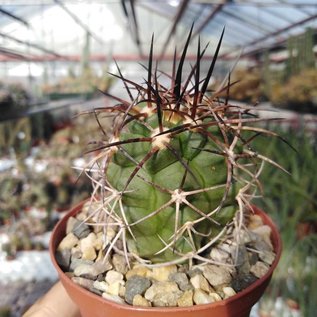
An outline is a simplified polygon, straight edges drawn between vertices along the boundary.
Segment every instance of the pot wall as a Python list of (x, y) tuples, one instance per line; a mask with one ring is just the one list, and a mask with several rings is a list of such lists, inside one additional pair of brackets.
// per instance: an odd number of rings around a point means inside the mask
[(67, 221), (69, 217), (76, 215), (81, 209), (83, 202), (71, 210), (56, 226), (53, 231), (50, 243), (50, 254), (53, 263), (58, 272), (61, 281), (67, 292), (74, 302), (79, 306), (82, 317), (147, 317), (151, 316), (158, 317), (160, 316), (165, 317), (169, 316), (178, 317), (248, 317), (252, 307), (261, 297), (270, 281), (273, 272), (278, 263), (281, 253), (281, 240), (277, 229), (270, 218), (261, 210), (254, 206), (254, 211), (263, 218), (264, 223), (270, 226), (272, 230), (272, 241), (276, 255), (275, 260), (266, 275), (241, 292), (227, 299), (222, 301), (204, 305), (199, 305), (183, 308), (178, 307), (172, 308), (144, 308), (118, 304), (107, 300), (84, 289), (70, 280), (60, 268), (57, 263), (54, 255), (57, 247), (65, 234)]

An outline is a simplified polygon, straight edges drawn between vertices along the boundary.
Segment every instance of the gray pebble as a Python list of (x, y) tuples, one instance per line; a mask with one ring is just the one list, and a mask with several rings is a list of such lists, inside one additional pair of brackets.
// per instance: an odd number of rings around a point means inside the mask
[(269, 265), (273, 265), (272, 264), (274, 261), (276, 256), (274, 252), (270, 251), (264, 251), (259, 253), (259, 258), (264, 262)]
[(71, 260), (71, 251), (70, 249), (66, 249), (59, 251), (59, 250), (55, 253), (55, 257), (57, 262), (61, 268), (65, 271), (68, 271), (69, 269), (70, 264)]
[(246, 288), (256, 281), (258, 279), (252, 274), (247, 274), (243, 275), (239, 275), (234, 278), (231, 283), (231, 287), (233, 288), (235, 292), (239, 292)]
[(258, 278), (260, 278), (264, 276), (269, 270), (270, 267), (266, 264), (260, 261), (259, 261), (254, 265), (252, 266), (250, 272)]
[(86, 289), (90, 290), (94, 288), (93, 286), (93, 282), (92, 280), (80, 277), (72, 277), (72, 281), (81, 286), (85, 288)]
[(187, 273), (190, 278), (194, 277), (195, 275), (202, 274), (202, 270), (201, 270), (198, 268), (194, 268), (190, 270), (187, 272)]
[(89, 260), (85, 260), (79, 259), (75, 257), (71, 257), (70, 270), (70, 271), (74, 271), (78, 266), (83, 265), (93, 265), (94, 262)]
[(125, 295), (125, 299), (129, 304), (133, 304), (133, 300), (134, 296), (138, 294), (143, 295), (147, 289), (151, 286), (151, 282), (148, 278), (140, 276), (135, 275), (133, 276), (127, 280), (125, 287), (126, 287)]
[(128, 268), (125, 257), (118, 254), (114, 254), (112, 258), (112, 263), (116, 271), (121, 273), (124, 274), (128, 271)]
[(80, 221), (76, 220), (76, 222), (74, 223), (72, 232), (77, 238), (82, 239), (86, 237), (90, 234), (91, 231), (89, 226), (87, 224)]
[(173, 273), (169, 276), (169, 280), (172, 281), (176, 282), (180, 290), (184, 291), (189, 290), (194, 288), (192, 286), (189, 282), (188, 278), (186, 274), (181, 272), (176, 272), (174, 273)]
[(240, 275), (241, 274), (246, 274), (250, 272), (250, 268), (249, 257), (246, 247), (244, 245), (240, 245), (235, 248), (231, 251), (233, 252), (232, 257), (234, 260), (236, 267), (236, 268)]
[(211, 265), (207, 265), (203, 267), (203, 274), (210, 284), (212, 286), (216, 287), (223, 284), (228, 284), (231, 282), (232, 278), (228, 268), (221, 266)]

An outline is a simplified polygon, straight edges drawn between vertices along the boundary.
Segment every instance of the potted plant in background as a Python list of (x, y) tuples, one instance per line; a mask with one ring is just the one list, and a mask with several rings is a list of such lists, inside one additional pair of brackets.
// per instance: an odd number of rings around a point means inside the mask
[(113, 97), (119, 104), (94, 110), (103, 138), (107, 135), (99, 119), (104, 115), (113, 114), (113, 134), (108, 138), (94, 143), (97, 154), (85, 171), (92, 181), (93, 191), (90, 200), (75, 207), (62, 219), (53, 232), (50, 248), (52, 259), (59, 273), (62, 282), (70, 296), (79, 307), (83, 316), (155, 316), (172, 314), (176, 316), (248, 316), (253, 305), (260, 297), (268, 283), (280, 257), (281, 245), (278, 232), (271, 220), (251, 202), (261, 187), (259, 177), (265, 161), (280, 167), (264, 155), (252, 150), (252, 142), (257, 135), (278, 136), (274, 133), (254, 125), (260, 120), (254, 116), (250, 107), (232, 105), (217, 97), (224, 91), (229, 91), (230, 83), (210, 95), (207, 91), (221, 44), (222, 34), (205, 78), (201, 78), (201, 61), (206, 50), (198, 43), (197, 60), (187, 77), (183, 80), (183, 68), (191, 35), (191, 30), (178, 64), (175, 57), (169, 88), (162, 85), (159, 77), (166, 75), (156, 69), (153, 59), (153, 37), (151, 44), (145, 84), (141, 85), (124, 78), (119, 68), (117, 77), (123, 81), (130, 100), (126, 101), (119, 97)]

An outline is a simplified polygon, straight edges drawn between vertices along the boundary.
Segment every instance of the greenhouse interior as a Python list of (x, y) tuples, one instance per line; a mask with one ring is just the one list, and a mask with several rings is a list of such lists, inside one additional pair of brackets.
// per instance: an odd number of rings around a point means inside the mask
[[(253, 286), (249, 280), (261, 279), (254, 270), (260, 259), (266, 273), (275, 262), (262, 259), (267, 250), (252, 252), (254, 235), (249, 227), (238, 233), (226, 231), (240, 238), (230, 240), (237, 259), (244, 251), (249, 260), (242, 259), (244, 265), (228, 262), (223, 267), (232, 267), (239, 274), (248, 267), (243, 287), (231, 281), (220, 291), (209, 279), (206, 268), (213, 266), (226, 251), (219, 246), (221, 239), (202, 248), (195, 244), (210, 237), (210, 232), (220, 224), (211, 215), (221, 218), (222, 207), (229, 202), (233, 190), (227, 188), (216, 212), (209, 211), (209, 206), (183, 194), (188, 189), (199, 191), (195, 184), (210, 178), (208, 170), (217, 168), (192, 158), (197, 156), (221, 162), (224, 178), (206, 183), (205, 187), (223, 182), (228, 186), (249, 181), (248, 189), (240, 188), (232, 204), (238, 208), (236, 216), (226, 223), (226, 228), (236, 224), (245, 207), (252, 210), (253, 204), (266, 212), (273, 221), (282, 242), (282, 253), (269, 284), (261, 298), (250, 304), (250, 317), (315, 317), (317, 292), (317, 79), (317, 0), (17, 0), (0, 0), (0, 317), (47, 316), (44, 311), (38, 314), (25, 313), (58, 282), (60, 273), (54, 266), (49, 246), (55, 225), (75, 206), (84, 201), (103, 204), (98, 210), (121, 224), (117, 233), (111, 226), (84, 214), (71, 218), (80, 223), (64, 239), (71, 235), (76, 241), (71, 250), (61, 251), (62, 240), (55, 255), (69, 255), (70, 267), (77, 265), (70, 275), (105, 301), (116, 300), (126, 306), (126, 302), (138, 306), (184, 306), (185, 295), (191, 305), (230, 301), (226, 296), (238, 296)], [(146, 223), (161, 213), (167, 213), (172, 203), (176, 205), (171, 241), (164, 241), (163, 230), (153, 233), (163, 246), (155, 255), (169, 251), (174, 257), (181, 242), (191, 245), (193, 258), (185, 257), (192, 271), (180, 271), (180, 260), (170, 260), (170, 266), (154, 267), (151, 273), (136, 273), (136, 266), (130, 267), (129, 258), (138, 258), (125, 240), (126, 235), (138, 245), (138, 238)], [(148, 289), (135, 294), (130, 303), (131, 280), (138, 276), (153, 284), (156, 272), (164, 268), (177, 267), (173, 282), (160, 281), (175, 285), (176, 305), (165, 301), (165, 295), (151, 302)], [(78, 267), (101, 258), (114, 253), (117, 248), (116, 259), (127, 259), (124, 270), (126, 280), (111, 282), (110, 274), (123, 274), (116, 271), (103, 271), (92, 279), (88, 273), (79, 273)], [(156, 198), (169, 192), (172, 198), (140, 218), (128, 215), (153, 203), (140, 195), (145, 186), (158, 191)], [(104, 232), (100, 247), (95, 247), (93, 258), (84, 258), (84, 240), (94, 235), (95, 239)], [(166, 189), (169, 176), (177, 178), (176, 163), (184, 170), (180, 187)], [(124, 179), (127, 165), (132, 166), (125, 186), (116, 189), (121, 180), (110, 182), (115, 177)], [(183, 290), (175, 276), (186, 275), (188, 289)], [(167, 168), (161, 176), (153, 159), (162, 152), (160, 169)], [(79, 238), (77, 230), (88, 227), (89, 237)], [(199, 232), (202, 219), (211, 221), (204, 233)], [(211, 257), (199, 267), (198, 260), (208, 251)], [(194, 220), (185, 214), (188, 207), (197, 212)], [(140, 205), (134, 208), (132, 200), (131, 196), (139, 198)], [(237, 241), (251, 238), (240, 248)], [(228, 317), (249, 316), (232, 312)], [(93, 230), (84, 222), (95, 221)], [(139, 257), (144, 263), (153, 263), (147, 258)], [(114, 255), (109, 265), (117, 266)], [(108, 235), (114, 230), (114, 236), (108, 242)], [(112, 206), (110, 195), (117, 195)], [(192, 188), (187, 183), (190, 178), (194, 180)], [(114, 172), (120, 163), (123, 171)], [(142, 316), (132, 312), (126, 316)]]

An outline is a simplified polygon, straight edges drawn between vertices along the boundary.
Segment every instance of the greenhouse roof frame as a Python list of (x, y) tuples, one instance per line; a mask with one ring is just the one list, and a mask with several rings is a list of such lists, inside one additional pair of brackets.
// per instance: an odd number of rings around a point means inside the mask
[[(60, 37), (53, 38), (53, 45), (39, 35), (34, 35), (35, 39), (41, 38), (39, 42), (33, 41), (32, 32), (41, 32), (34, 26), (33, 19), (47, 10), (58, 6), (86, 33), (91, 36), (95, 48), (90, 55), (92, 59), (101, 53), (107, 45), (113, 45), (115, 48), (112, 54), (116, 59), (139, 60), (148, 49), (149, 44), (152, 33), (156, 35), (156, 47), (161, 53), (160, 57), (170, 59), (172, 47), (177, 43), (182, 42), (193, 21), (195, 25), (193, 31), (192, 41), (198, 34), (208, 41), (214, 42), (225, 25), (224, 47), (221, 52), (221, 57), (229, 58), (233, 53), (243, 49), (242, 56), (251, 56), (285, 42), (289, 36), (302, 33), (308, 27), (317, 30), (317, 0), (269, 0), (265, 1), (253, 0), (111, 0), (11, 0), (0, 0), (0, 24), (2, 28), (0, 35), (0, 61), (8, 61), (21, 58), (40, 61), (48, 59), (67, 60), (68, 55), (74, 59), (80, 60), (79, 52), (83, 45), (74, 39), (69, 40), (68, 51), (65, 45), (57, 43)], [(120, 47), (123, 37), (119, 39), (104, 40), (100, 27), (94, 27), (91, 18), (86, 21), (73, 10), (81, 4), (100, 6), (106, 6), (111, 9), (115, 7), (114, 20), (118, 27), (125, 33), (129, 33), (130, 40), (124, 36), (125, 47)], [(28, 29), (23, 34), (28, 34), (29, 38), (20, 38), (17, 29)], [(16, 26), (11, 28), (7, 26), (15, 22)], [(152, 18), (145, 18), (147, 13)], [(40, 56), (39, 51), (46, 54)], [(12, 45), (13, 42), (21, 45)], [(69, 47), (74, 44), (73, 50)], [(78, 58), (73, 57), (77, 54)]]

